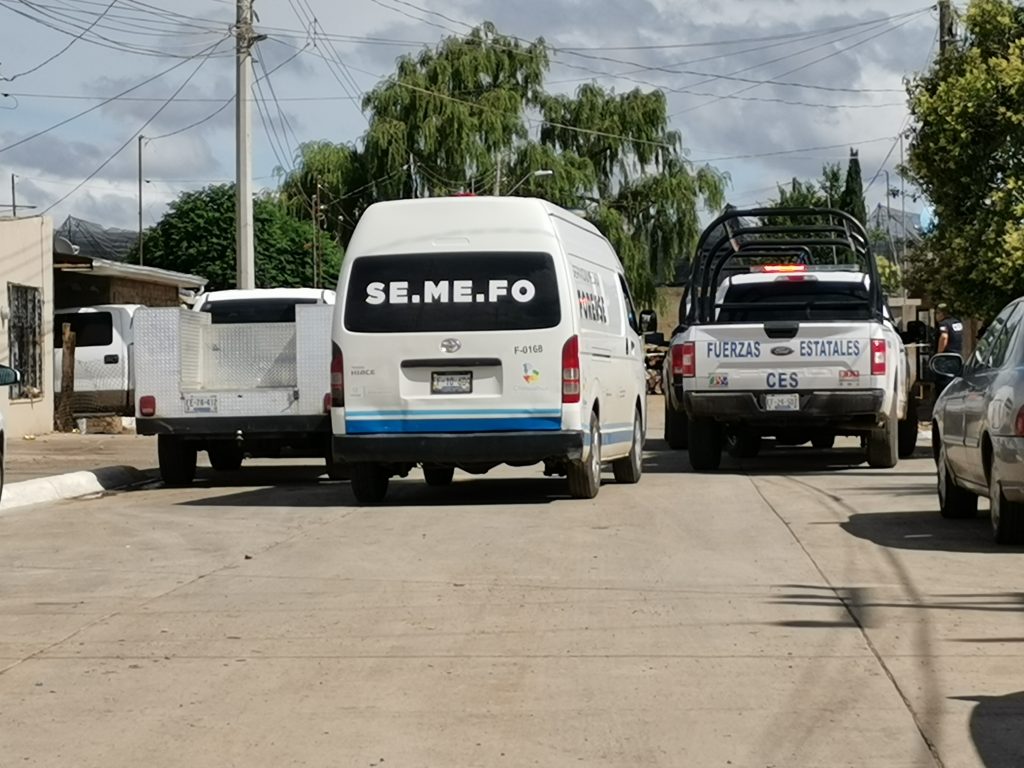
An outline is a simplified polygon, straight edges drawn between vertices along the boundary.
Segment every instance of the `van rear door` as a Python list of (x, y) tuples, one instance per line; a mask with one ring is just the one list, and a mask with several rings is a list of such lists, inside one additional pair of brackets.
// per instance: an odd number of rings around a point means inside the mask
[(561, 429), (562, 351), (572, 333), (562, 329), (571, 325), (558, 287), (561, 277), (550, 254), (537, 252), (461, 252), (457, 253), (363, 256), (354, 260), (347, 282), (344, 313), (344, 343), (345, 429), (348, 434), (543, 431)]

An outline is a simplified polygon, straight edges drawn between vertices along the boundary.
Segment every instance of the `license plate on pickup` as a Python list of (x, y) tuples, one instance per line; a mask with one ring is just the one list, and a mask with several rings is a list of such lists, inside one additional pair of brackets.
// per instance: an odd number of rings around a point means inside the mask
[(798, 394), (768, 394), (766, 397), (766, 410), (776, 412), (791, 412), (800, 410), (800, 399)]
[(218, 412), (218, 400), (217, 395), (186, 395), (184, 398), (184, 409), (186, 413), (199, 414), (213, 414)]
[(431, 379), (431, 393), (444, 395), (461, 394), (472, 394), (472, 372), (433, 372)]

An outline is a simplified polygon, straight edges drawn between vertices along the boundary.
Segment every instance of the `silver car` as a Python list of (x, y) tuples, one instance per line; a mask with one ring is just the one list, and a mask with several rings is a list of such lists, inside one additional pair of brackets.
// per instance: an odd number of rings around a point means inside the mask
[(966, 362), (957, 354), (938, 354), (930, 360), (932, 369), (941, 379), (952, 380), (937, 399), (933, 414), (933, 449), (938, 471), (938, 491), (941, 514), (950, 519), (976, 516), (979, 496), (990, 498), (992, 527), (996, 541), (1002, 544), (1024, 543), (1024, 299), (1018, 299), (1006, 307), (989, 326)]

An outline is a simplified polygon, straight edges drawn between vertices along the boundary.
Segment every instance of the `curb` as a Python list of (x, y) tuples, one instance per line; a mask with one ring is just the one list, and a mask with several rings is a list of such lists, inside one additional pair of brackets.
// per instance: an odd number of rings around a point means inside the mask
[(151, 481), (152, 477), (149, 473), (127, 466), (113, 466), (90, 471), (82, 471), (22, 481), (9, 484), (4, 487), (0, 513), (26, 506), (73, 499), (117, 490), (121, 490)]

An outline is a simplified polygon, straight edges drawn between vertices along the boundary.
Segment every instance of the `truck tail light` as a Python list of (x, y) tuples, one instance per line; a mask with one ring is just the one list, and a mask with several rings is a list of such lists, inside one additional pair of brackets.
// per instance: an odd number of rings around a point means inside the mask
[(1019, 437), (1024, 437), (1024, 407), (1021, 407), (1016, 417), (1015, 424), (1015, 434)]
[(673, 378), (692, 378), (696, 376), (696, 361), (695, 342), (689, 341), (672, 348), (672, 370)]
[(156, 397), (149, 395), (140, 396), (139, 403), (139, 412), (142, 417), (151, 417), (155, 415), (156, 411)]
[(870, 372), (872, 376), (882, 376), (886, 375), (887, 369), (887, 348), (886, 341), (882, 339), (873, 339), (871, 342), (871, 361)]
[(579, 403), (581, 399), (581, 388), (579, 342), (579, 337), (574, 335), (564, 344), (562, 352), (562, 403), (567, 404)]
[(330, 405), (334, 408), (340, 408), (344, 407), (344, 359), (342, 351), (337, 344), (332, 344), (332, 356), (330, 372)]

